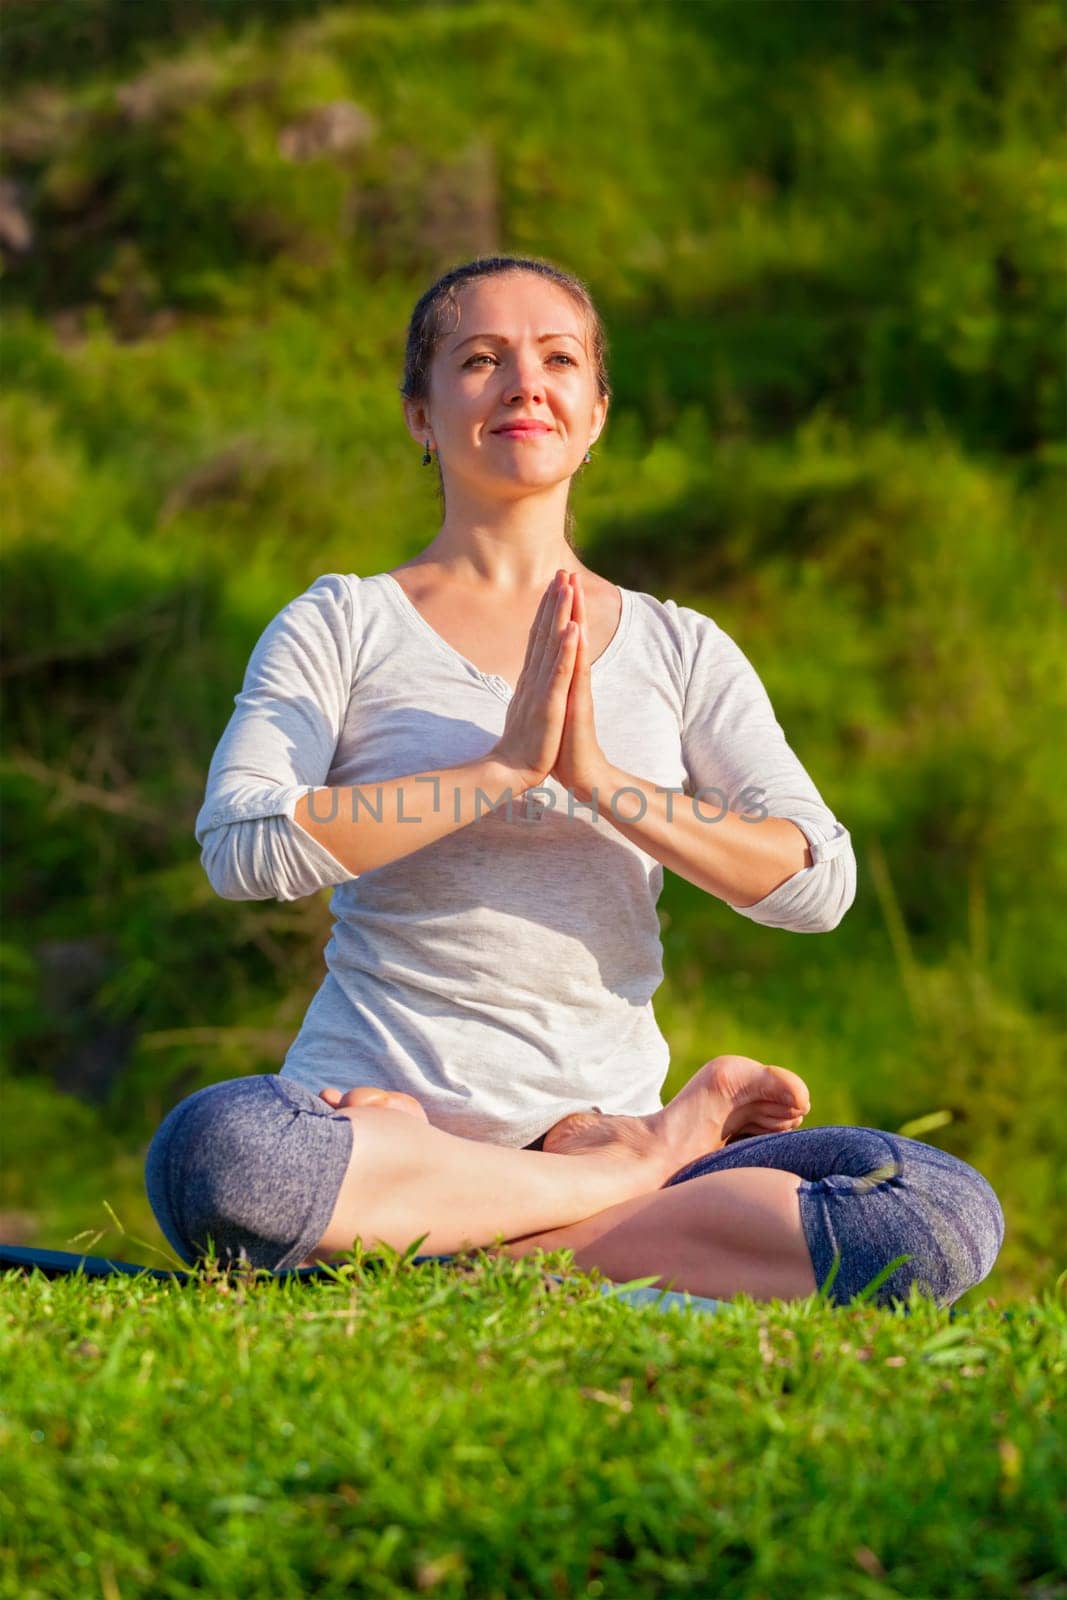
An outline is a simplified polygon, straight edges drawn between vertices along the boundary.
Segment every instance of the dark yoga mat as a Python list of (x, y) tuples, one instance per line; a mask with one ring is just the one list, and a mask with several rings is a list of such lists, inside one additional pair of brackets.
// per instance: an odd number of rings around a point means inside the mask
[[(26, 1272), (39, 1269), (46, 1277), (54, 1278), (81, 1272), (87, 1277), (101, 1278), (119, 1275), (134, 1276), (145, 1274), (155, 1279), (188, 1282), (192, 1274), (186, 1271), (154, 1268), (104, 1257), (0, 1244), (0, 1271), (16, 1269)], [(328, 1277), (333, 1275), (319, 1266), (287, 1269), (271, 1275), (281, 1278), (307, 1279)]]

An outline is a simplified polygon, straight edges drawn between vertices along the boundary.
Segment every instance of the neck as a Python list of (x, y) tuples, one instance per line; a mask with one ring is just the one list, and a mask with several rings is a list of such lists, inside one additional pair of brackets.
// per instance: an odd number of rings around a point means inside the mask
[(566, 541), (564, 529), (569, 483), (563, 482), (540, 492), (526, 492), (513, 498), (488, 499), (451, 484), (446, 484), (447, 512), (439, 532), (418, 560), (433, 563), (441, 573), (462, 584), (510, 592), (545, 589), (558, 568), (581, 571), (582, 565)]

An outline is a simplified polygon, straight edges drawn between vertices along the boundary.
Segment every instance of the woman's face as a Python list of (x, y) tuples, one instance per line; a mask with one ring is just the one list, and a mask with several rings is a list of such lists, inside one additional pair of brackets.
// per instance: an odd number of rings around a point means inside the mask
[[(441, 339), (431, 365), (429, 402), (418, 418), (409, 408), (409, 427), (420, 443), (428, 437), (439, 454), (446, 490), (449, 480), (497, 493), (546, 488), (572, 476), (605, 423), (608, 402), (598, 394), (585, 314), (564, 290), (535, 274), (516, 272), (475, 280), (459, 292), (459, 324)], [(509, 423), (538, 423), (535, 429), (507, 431)]]

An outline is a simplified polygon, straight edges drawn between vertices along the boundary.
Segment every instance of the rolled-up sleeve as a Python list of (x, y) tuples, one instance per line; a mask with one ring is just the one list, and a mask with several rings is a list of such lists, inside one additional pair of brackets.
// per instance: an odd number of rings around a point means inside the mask
[(252, 652), (235, 709), (211, 759), (204, 801), (194, 826), (203, 866), (214, 891), (225, 899), (291, 901), (356, 877), (292, 819), (298, 798), (327, 781), (346, 717), (352, 682), (356, 632), (354, 580), (338, 574), (326, 574), (285, 607), (268, 624)]
[(856, 862), (849, 832), (835, 817), (790, 746), (756, 670), (737, 644), (712, 620), (689, 607), (677, 607), (688, 652), (682, 736), (683, 760), (689, 780), (688, 792), (715, 791), (715, 803), (753, 819), (768, 816), (792, 821), (809, 841), (813, 865), (800, 869), (765, 897), (751, 905), (731, 907), (744, 917), (767, 926), (799, 932), (825, 932), (837, 927), (856, 898)]

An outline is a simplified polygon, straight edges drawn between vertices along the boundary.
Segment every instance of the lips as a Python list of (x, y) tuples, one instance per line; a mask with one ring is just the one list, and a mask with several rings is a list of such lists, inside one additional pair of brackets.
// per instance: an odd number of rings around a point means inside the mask
[(504, 425), (491, 431), (498, 434), (509, 433), (546, 433), (554, 430), (548, 425), (544, 423), (527, 421), (521, 421)]

